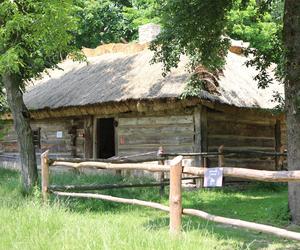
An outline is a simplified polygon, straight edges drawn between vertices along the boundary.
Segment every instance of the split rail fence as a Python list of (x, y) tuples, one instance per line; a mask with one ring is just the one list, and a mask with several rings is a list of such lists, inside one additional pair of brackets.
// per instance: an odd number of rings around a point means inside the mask
[[(295, 232), (267, 225), (235, 219), (227, 218), (210, 214), (200, 210), (184, 208), (182, 206), (182, 174), (188, 174), (201, 179), (207, 169), (203, 167), (192, 167), (183, 165), (183, 156), (177, 156), (167, 165), (160, 165), (156, 163), (145, 164), (128, 162), (121, 162), (114, 163), (107, 161), (99, 161), (87, 159), (48, 159), (49, 150), (41, 155), (42, 179), (42, 192), (44, 201), (47, 202), (50, 193), (60, 196), (90, 198), (135, 205), (144, 206), (161, 210), (169, 213), (170, 219), (169, 227), (172, 234), (179, 234), (181, 230), (181, 221), (182, 215), (189, 215), (199, 217), (206, 220), (242, 228), (249, 229), (271, 234), (289, 239), (300, 240), (300, 233)], [(158, 203), (133, 199), (122, 198), (113, 196), (93, 193), (75, 192), (73, 191), (102, 190), (100, 189), (120, 188), (154, 186), (159, 186), (163, 183), (134, 184), (126, 184), (86, 185), (76, 186), (72, 185), (66, 186), (62, 186), (50, 185), (49, 180), (50, 168), (54, 166), (64, 166), (76, 169), (87, 168), (118, 170), (143, 170), (164, 173), (169, 172), (170, 178), (166, 184), (170, 184), (169, 197), (169, 206), (163, 205)], [(217, 154), (219, 159), (219, 164), (223, 169), (223, 175), (226, 177), (233, 177), (251, 180), (269, 182), (300, 182), (300, 171), (271, 171), (224, 167), (224, 153), (219, 151)], [(196, 155), (202, 154), (205, 155), (205, 153), (200, 153)], [(74, 192), (66, 192), (70, 190)]]

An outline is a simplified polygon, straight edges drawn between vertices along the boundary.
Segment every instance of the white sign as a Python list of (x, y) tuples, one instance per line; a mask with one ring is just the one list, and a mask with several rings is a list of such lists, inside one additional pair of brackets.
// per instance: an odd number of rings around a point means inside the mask
[(63, 136), (63, 132), (61, 131), (57, 131), (56, 134), (57, 139), (58, 138), (62, 138)]
[(223, 168), (207, 168), (204, 173), (204, 187), (222, 187), (223, 177)]

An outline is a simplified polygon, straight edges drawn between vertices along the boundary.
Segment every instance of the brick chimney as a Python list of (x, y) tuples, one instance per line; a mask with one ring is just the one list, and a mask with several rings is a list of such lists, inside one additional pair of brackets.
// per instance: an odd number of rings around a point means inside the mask
[(141, 44), (145, 43), (149, 43), (149, 42), (153, 41), (160, 32), (161, 30), (160, 25), (150, 23), (148, 24), (147, 24), (140, 26), (138, 30), (139, 36), (139, 43)]

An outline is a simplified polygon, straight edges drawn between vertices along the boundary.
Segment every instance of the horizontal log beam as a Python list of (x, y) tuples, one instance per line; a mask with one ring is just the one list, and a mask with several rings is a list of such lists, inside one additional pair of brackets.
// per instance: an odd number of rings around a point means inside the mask
[(242, 156), (246, 155), (251, 156), (274, 156), (272, 157), (279, 156), (287, 156), (287, 153), (277, 152), (268, 152), (262, 151), (244, 150), (240, 150), (226, 149), (226, 147), (222, 153), (216, 152), (209, 152), (181, 153), (166, 153), (160, 154), (160, 157), (172, 157), (180, 155), (185, 156), (214, 156), (223, 155)]
[(237, 219), (234, 219), (218, 216), (207, 213), (203, 211), (192, 209), (183, 209), (183, 214), (186, 215), (190, 215), (202, 218), (203, 219), (210, 221), (227, 225), (235, 226), (239, 228), (242, 228), (254, 230), (278, 236), (278, 237), (282, 237), (287, 239), (300, 240), (300, 233), (295, 232), (267, 225), (250, 222)]
[[(258, 231), (274, 235), (288, 239), (300, 240), (300, 233), (294, 232), (279, 228), (271, 226), (250, 222), (245, 221), (236, 219), (227, 218), (210, 214), (203, 211), (192, 209), (183, 209), (183, 215), (189, 215), (196, 216), (209, 221), (220, 223), (224, 224)], [(58, 192), (52, 192), (55, 194), (61, 196), (73, 197), (84, 198), (91, 198), (121, 203), (126, 204), (136, 205), (149, 207), (161, 210), (166, 212), (170, 212), (169, 207), (158, 203), (145, 201), (134, 199), (129, 199), (116, 197), (107, 195), (97, 194), (78, 193)]]
[[(250, 169), (238, 168), (234, 168), (224, 167), (223, 170), (223, 175), (226, 177), (232, 177), (245, 179), (258, 181), (269, 182), (299, 182), (300, 180), (300, 170), (290, 171), (276, 171), (258, 170)], [(184, 167), (183, 172), (183, 173), (195, 175), (199, 176), (203, 176), (204, 174), (205, 169), (203, 168), (189, 167)]]
[[(223, 167), (223, 175), (226, 177), (232, 177), (245, 179), (258, 181), (271, 182), (300, 182), (300, 170), (290, 171), (277, 171), (257, 170), (251, 169), (237, 168)], [(126, 163), (116, 164), (112, 163), (96, 162), (85, 162), (77, 163), (54, 161), (51, 166), (63, 166), (75, 168), (87, 168), (105, 169), (120, 170), (144, 170), (152, 172), (170, 172), (170, 166), (166, 165), (150, 164)], [(183, 167), (183, 173), (188, 174), (199, 176), (204, 176), (204, 168), (192, 167)]]
[(116, 163), (138, 163), (147, 162), (160, 161), (166, 159), (162, 157), (149, 157), (141, 159), (135, 159), (123, 158), (121, 157), (117, 159), (102, 159), (84, 158), (65, 158), (59, 157), (57, 158), (50, 158), (49, 161), (51, 164), (56, 161), (61, 161), (74, 163), (87, 162), (97, 162)]
[(149, 207), (162, 210), (168, 212), (169, 212), (169, 207), (158, 203), (145, 201), (134, 199), (121, 198), (107, 195), (97, 194), (78, 193), (60, 192), (54, 192), (52, 193), (61, 196), (73, 197), (84, 198), (91, 198), (109, 201), (121, 203), (126, 204), (136, 205)]
[[(102, 184), (82, 185), (51, 185), (47, 188), (52, 191), (84, 191), (97, 190), (116, 189), (128, 188), (145, 187), (152, 187), (159, 186), (162, 184), (160, 183), (155, 182), (157, 183), (152, 182), (154, 183), (141, 183), (115, 184)], [(169, 185), (169, 181), (166, 181), (162, 183), (165, 185)]]
[(51, 166), (62, 166), (74, 168), (76, 169), (81, 168), (92, 168), (101, 169), (122, 170), (144, 170), (154, 172), (167, 172), (170, 170), (170, 166), (164, 166), (156, 164), (148, 164), (128, 163), (121, 163), (117, 164), (115, 163), (97, 162), (84, 162), (76, 163), (61, 161), (54, 161)]

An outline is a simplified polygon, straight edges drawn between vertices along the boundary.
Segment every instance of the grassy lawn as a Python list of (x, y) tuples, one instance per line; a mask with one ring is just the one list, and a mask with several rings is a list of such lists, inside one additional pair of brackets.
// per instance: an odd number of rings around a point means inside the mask
[[(168, 235), (168, 214), (153, 209), (89, 199), (58, 199), (53, 196), (50, 205), (42, 205), (38, 189), (34, 196), (29, 198), (23, 197), (20, 192), (19, 179), (19, 174), (8, 170), (0, 169), (0, 249), (119, 249), (218, 249), (300, 249), (300, 244), (294, 241), (281, 239), (260, 233), (207, 222), (198, 218), (184, 217), (182, 235), (176, 239)], [(184, 191), (183, 207), (200, 209), (213, 214), (283, 227), (288, 227), (287, 196), (287, 190), (286, 186), (262, 185), (257, 184), (247, 188), (225, 188), (221, 190)], [(113, 190), (100, 192), (116, 196), (134, 198), (168, 204), (168, 194), (161, 198), (158, 194), (158, 188), (140, 188), (136, 189)], [(70, 183), (114, 183), (132, 181), (112, 176), (94, 176), (63, 174), (52, 177), (52, 181), (57, 184)]]

